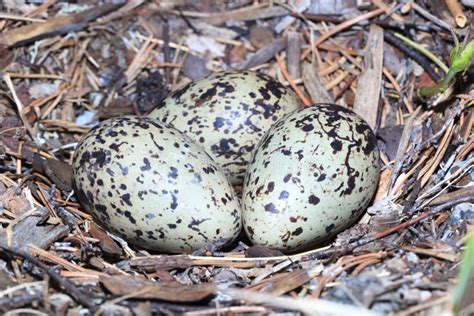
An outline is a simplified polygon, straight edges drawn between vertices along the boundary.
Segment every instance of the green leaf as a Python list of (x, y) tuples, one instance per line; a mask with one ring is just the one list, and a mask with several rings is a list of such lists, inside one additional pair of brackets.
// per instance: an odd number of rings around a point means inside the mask
[(462, 304), (465, 294), (468, 290), (470, 286), (470, 282), (474, 282), (474, 233), (471, 233), (467, 241), (462, 263), (458, 277), (457, 283), (454, 294), (454, 305), (453, 307), (455, 315), (461, 312)]

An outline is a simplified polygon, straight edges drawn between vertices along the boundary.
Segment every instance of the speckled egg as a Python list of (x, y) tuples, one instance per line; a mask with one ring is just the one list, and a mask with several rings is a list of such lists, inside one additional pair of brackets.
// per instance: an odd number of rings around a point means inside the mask
[(236, 197), (230, 183), (205, 151), (182, 133), (164, 123), (148, 118), (130, 116), (108, 120), (94, 128), (82, 138), (75, 153), (73, 161), (73, 172), (74, 184), (78, 199), (85, 209), (92, 214), (108, 229), (118, 234), (131, 243), (143, 248), (167, 252), (190, 252), (209, 243), (222, 239), (234, 239), (241, 230), (241, 214), (240, 203)]
[(242, 184), (246, 169), (258, 143), (268, 129), (278, 120), (286, 114), (299, 107), (299, 101), (290, 89), (285, 87), (276, 80), (266, 75), (256, 72), (246, 70), (244, 71), (231, 71), (216, 73), (196, 81), (173, 93), (164, 100), (162, 104), (150, 113), (150, 117), (160, 120), (173, 126), (184, 133), (203, 147), (224, 171), (233, 184)]
[(260, 143), (255, 155), (248, 168), (243, 191), (243, 226), (250, 240), (255, 244), (290, 252), (317, 245), (354, 223), (365, 210), (373, 195), (378, 182), (379, 172), (379, 155), (374, 134), (368, 124), (352, 111), (339, 106), (327, 104), (320, 104), (296, 110), (279, 121), (269, 130)]

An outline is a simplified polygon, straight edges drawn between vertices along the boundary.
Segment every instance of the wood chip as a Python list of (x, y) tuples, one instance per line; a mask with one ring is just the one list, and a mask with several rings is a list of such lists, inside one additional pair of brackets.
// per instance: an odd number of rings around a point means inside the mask
[(174, 302), (195, 302), (203, 300), (213, 294), (216, 288), (214, 284), (208, 283), (189, 285), (185, 285), (174, 282), (159, 283), (149, 281), (141, 277), (129, 275), (124, 276), (100, 276), (100, 282), (114, 295), (126, 296), (131, 298), (156, 299)]
[(69, 232), (69, 227), (65, 225), (58, 225), (54, 226), (50, 225), (41, 225), (49, 214), (46, 208), (39, 208), (24, 215), (16, 220), (6, 229), (0, 229), (0, 245), (7, 246), (20, 250), (27, 253), (29, 245), (34, 245), (37, 247), (44, 249), (50, 246), (55, 241), (66, 236)]
[(303, 82), (306, 90), (311, 97), (312, 101), (316, 103), (334, 103), (333, 99), (326, 89), (319, 75), (315, 70), (315, 68), (313, 64), (306, 62), (303, 65)]
[(367, 42), (364, 60), (365, 68), (363, 73), (359, 78), (357, 86), (358, 86), (355, 99), (354, 110), (357, 113), (366, 120), (373, 130), (376, 130), (377, 124), (377, 118), (379, 107), (379, 102), (381, 90), (382, 69), (383, 61), (383, 29), (376, 25), (371, 25)]
[(301, 35), (297, 32), (293, 31), (289, 31), (287, 35), (287, 45), (286, 49), (287, 55), (287, 66), (288, 72), (292, 78), (300, 78), (301, 74), (301, 65), (300, 61), (301, 49)]
[(239, 69), (247, 69), (255, 67), (267, 62), (273, 58), (276, 54), (285, 49), (286, 45), (286, 38), (279, 38), (266, 46), (262, 48), (255, 53), (245, 62), (237, 67)]

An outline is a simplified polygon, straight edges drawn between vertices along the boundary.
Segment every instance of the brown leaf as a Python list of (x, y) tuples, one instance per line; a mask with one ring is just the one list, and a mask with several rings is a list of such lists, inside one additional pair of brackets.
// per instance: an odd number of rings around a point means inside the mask
[(95, 238), (99, 240), (99, 245), (103, 251), (109, 254), (118, 256), (122, 254), (122, 250), (112, 238), (108, 235), (107, 235), (105, 231), (96, 224), (92, 223), (90, 227), (89, 232), (93, 238)]
[(250, 31), (250, 33), (249, 38), (252, 45), (258, 49), (262, 48), (267, 45), (271, 43), (274, 39), (274, 35), (272, 31), (268, 28), (265, 27), (253, 26)]
[(280, 274), (270, 280), (271, 286), (266, 287), (270, 293), (277, 295), (282, 295), (291, 291), (301, 286), (311, 280), (314, 276), (308, 274), (308, 271), (301, 269), (299, 270), (295, 270), (291, 272), (284, 274)]
[(158, 299), (173, 302), (196, 302), (205, 299), (214, 293), (215, 289), (215, 285), (210, 283), (190, 285), (185, 285), (173, 282), (165, 283), (152, 282), (140, 277), (128, 275), (130, 276), (101, 276), (100, 279), (101, 283), (113, 294), (119, 296), (134, 294), (134, 298), (149, 299)]
[(53, 183), (57, 185), (60, 189), (68, 192), (72, 190), (72, 168), (70, 165), (55, 159), (45, 158), (47, 159), (42, 159), (39, 155), (35, 154), (33, 158), (33, 166), (34, 170), (38, 172), (46, 175)]

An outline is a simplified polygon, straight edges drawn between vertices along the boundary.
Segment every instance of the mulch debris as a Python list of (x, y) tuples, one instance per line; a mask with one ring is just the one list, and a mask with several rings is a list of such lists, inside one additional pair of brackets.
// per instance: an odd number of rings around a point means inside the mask
[[(468, 232), (472, 230), (474, 215), (474, 93), (473, 66), (456, 76), (456, 82), (434, 96), (421, 98), (416, 92), (422, 87), (432, 87), (446, 74), (441, 67), (397, 35), (410, 39), (448, 64), (455, 37), (465, 42), (472, 40), (472, 2), (440, 1), (199, 1), (34, 1), (7, 0), (0, 4), (0, 211), (0, 312), (69, 315), (143, 315), (185, 313), (189, 315), (289, 313), (316, 313), (337, 315), (410, 314), (433, 315), (451, 312), (453, 292)], [(295, 91), (304, 106), (317, 102), (332, 102), (357, 110), (377, 132), (383, 167), (377, 192), (365, 216), (325, 247), (291, 255), (240, 241), (224, 252), (219, 245), (210, 245), (193, 254), (154, 254), (128, 245), (124, 240), (105, 231), (80, 205), (72, 187), (71, 158), (78, 141), (92, 126), (107, 118), (130, 114), (147, 115), (168, 93), (212, 72), (230, 69), (256, 69), (272, 76)]]

